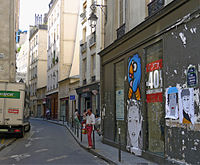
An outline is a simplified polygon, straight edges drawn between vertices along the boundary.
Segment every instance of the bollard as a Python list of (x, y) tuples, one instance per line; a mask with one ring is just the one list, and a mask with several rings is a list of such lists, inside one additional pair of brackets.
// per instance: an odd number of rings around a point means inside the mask
[(94, 124), (92, 128), (93, 128), (93, 147), (91, 148), (95, 149), (95, 135)]
[(83, 125), (81, 123), (81, 135), (80, 139), (81, 137), (81, 143), (82, 141), (82, 135)]
[(74, 123), (74, 132), (76, 136), (76, 123)]
[(118, 128), (119, 138), (119, 150), (118, 157), (120, 163), (121, 161), (121, 140), (120, 133), (121, 135), (120, 128)]
[(63, 116), (63, 126), (64, 124), (64, 117), (66, 116)]
[(79, 122), (77, 122), (77, 138), (79, 138)]

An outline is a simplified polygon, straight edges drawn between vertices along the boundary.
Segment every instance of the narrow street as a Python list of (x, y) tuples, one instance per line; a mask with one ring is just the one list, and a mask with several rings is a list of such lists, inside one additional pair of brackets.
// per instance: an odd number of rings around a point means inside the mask
[(66, 128), (61, 126), (50, 123), (45, 121), (31, 119), (31, 131), (28, 133), (26, 133), (24, 138), (18, 140), (11, 145), (1, 151), (0, 152), (0, 164), (6, 165), (9, 164), (15, 165), (20, 164), (28, 164), (35, 165), (52, 164), (56, 165), (65, 164), (107, 164), (103, 161), (89, 153), (80, 147), (73, 138)]

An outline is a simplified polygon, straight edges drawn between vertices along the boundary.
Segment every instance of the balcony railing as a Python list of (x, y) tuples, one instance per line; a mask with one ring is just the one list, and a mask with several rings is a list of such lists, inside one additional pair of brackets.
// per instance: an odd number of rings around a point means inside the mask
[(87, 49), (87, 42), (84, 43), (80, 45), (81, 47), (81, 51), (82, 53), (86, 51)]
[(148, 4), (148, 15), (151, 16), (160, 10), (164, 5), (164, 0), (153, 0), (152, 2)]
[(84, 12), (80, 14), (80, 16), (82, 19), (83, 21), (86, 17), (86, 11), (84, 11)]
[(125, 33), (125, 24), (122, 25), (122, 26), (117, 29), (117, 39), (121, 38)]
[(83, 81), (83, 85), (86, 85), (87, 81), (85, 78)]
[(93, 46), (96, 42), (96, 32), (93, 32), (90, 37), (89, 42), (89, 47)]
[(92, 76), (91, 79), (92, 82), (95, 82), (96, 80), (96, 76)]

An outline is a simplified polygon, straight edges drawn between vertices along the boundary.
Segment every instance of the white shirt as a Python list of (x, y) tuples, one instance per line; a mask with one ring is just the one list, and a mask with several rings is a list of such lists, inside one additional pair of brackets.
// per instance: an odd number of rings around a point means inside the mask
[(87, 115), (86, 120), (86, 124), (90, 124), (94, 125), (95, 123), (95, 117), (93, 113), (91, 115)]

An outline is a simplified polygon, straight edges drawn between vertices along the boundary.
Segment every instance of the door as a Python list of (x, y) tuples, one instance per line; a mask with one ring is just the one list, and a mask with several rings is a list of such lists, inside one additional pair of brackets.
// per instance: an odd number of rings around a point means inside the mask
[(66, 118), (65, 120), (66, 116), (66, 104), (65, 100), (61, 100), (60, 103), (61, 104), (60, 107), (60, 118), (63, 122), (63, 119), (65, 122)]
[(148, 138), (148, 149), (149, 151), (159, 155), (163, 155), (164, 153), (164, 116), (163, 95), (163, 91), (162, 64), (162, 59), (163, 53), (162, 46), (162, 42), (158, 42), (158, 43), (152, 45), (147, 48), (146, 49), (146, 62), (147, 60), (146, 67), (146, 87), (147, 117), (147, 122), (148, 122), (147, 126)]
[(91, 102), (90, 97), (86, 97), (88, 98), (85, 98), (85, 108), (86, 110), (90, 108), (91, 108)]
[(66, 109), (66, 121), (69, 122), (69, 100), (66, 100), (65, 102), (66, 106), (65, 111)]
[(38, 105), (37, 108), (37, 117), (41, 117), (42, 116), (41, 105)]

